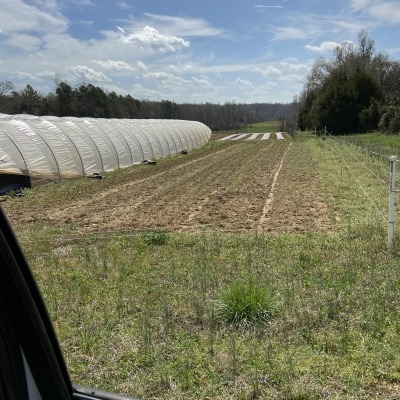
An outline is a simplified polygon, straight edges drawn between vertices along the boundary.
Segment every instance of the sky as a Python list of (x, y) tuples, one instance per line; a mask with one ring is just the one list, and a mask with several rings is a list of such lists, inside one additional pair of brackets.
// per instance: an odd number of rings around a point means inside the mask
[(339, 0), (333, 1), (301, 0), (49, 0), (0, 0), (0, 81), (12, 81), (17, 91), (29, 84), (43, 96), (54, 91), (60, 79), (74, 87), (84, 83), (101, 87), (105, 91), (133, 97), (140, 100), (168, 100), (180, 103), (289, 103), (302, 91), (305, 80), (316, 58), (322, 56), (330, 60), (334, 48), (344, 42), (357, 42), (357, 35), (363, 28), (375, 43), (376, 50), (388, 54), (392, 60), (400, 60), (400, 0)]

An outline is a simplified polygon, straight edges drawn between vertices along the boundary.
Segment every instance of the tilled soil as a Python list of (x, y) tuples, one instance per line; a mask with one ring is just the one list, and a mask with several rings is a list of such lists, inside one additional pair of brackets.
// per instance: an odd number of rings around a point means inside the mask
[(91, 191), (81, 190), (54, 201), (46, 202), (46, 188), (41, 188), (34, 202), (35, 192), (25, 198), (11, 199), (2, 204), (13, 225), (40, 222), (50, 227), (67, 225), (77, 233), (113, 232), (160, 228), (170, 231), (195, 231), (209, 229), (231, 232), (249, 231), (268, 232), (299, 232), (329, 229), (326, 206), (323, 202), (315, 164), (306, 143), (300, 142), (270, 140), (266, 141), (243, 141), (215, 144), (207, 149), (153, 165), (133, 167), (122, 179), (111, 178), (95, 183), (87, 181)]

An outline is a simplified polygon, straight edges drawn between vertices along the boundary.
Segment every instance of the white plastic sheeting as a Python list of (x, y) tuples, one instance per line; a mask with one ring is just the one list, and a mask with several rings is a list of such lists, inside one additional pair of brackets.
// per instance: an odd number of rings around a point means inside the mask
[(169, 120), (102, 119), (62, 117), (40, 117), (28, 115), (12, 115), (0, 114), (0, 174), (12, 174), (43, 178), (51, 178), (59, 180), (109, 171), (141, 163), (145, 160), (155, 159), (202, 147), (207, 143), (211, 135), (211, 130), (205, 125), (197, 121)]

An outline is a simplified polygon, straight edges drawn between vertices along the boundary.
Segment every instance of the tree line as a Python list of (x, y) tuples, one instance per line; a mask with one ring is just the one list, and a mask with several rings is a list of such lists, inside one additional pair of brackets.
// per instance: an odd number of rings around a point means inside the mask
[(400, 133), (400, 61), (392, 60), (385, 53), (376, 52), (374, 42), (363, 29), (358, 36), (358, 45), (346, 41), (336, 48), (331, 59), (320, 58), (316, 59), (310, 73), (306, 78), (303, 90), (291, 103), (260, 103), (244, 104), (229, 102), (223, 104), (203, 103), (199, 104), (187, 103), (178, 104), (170, 100), (154, 101), (136, 99), (130, 95), (122, 95), (88, 83), (82, 83), (74, 87), (55, 76), (55, 90), (45, 95), (41, 95), (29, 84), (22, 90), (16, 92), (14, 83), (7, 81), (0, 82), (0, 113), (62, 116), (106, 118), (153, 119), (183, 119), (203, 122), (214, 131), (229, 130), (238, 130), (244, 125), (271, 120), (280, 120), (282, 129), (290, 132), (296, 129), (327, 129), (330, 133), (339, 134), (379, 130), (385, 133)]
[(358, 45), (346, 42), (336, 48), (331, 59), (319, 58), (315, 61), (310, 73), (307, 77), (304, 88), (298, 99), (298, 106), (297, 123), (299, 129), (304, 130), (308, 128), (327, 129), (330, 133), (338, 134), (364, 132), (372, 130), (379, 130), (385, 133), (400, 133), (400, 61), (391, 60), (387, 54), (376, 52), (374, 42), (363, 29), (358, 36)]
[(23, 113), (40, 116), (50, 115), (59, 116), (106, 118), (151, 119), (181, 119), (201, 121), (215, 131), (239, 129), (248, 124), (272, 120), (281, 120), (283, 126), (286, 121), (295, 120), (296, 107), (294, 103), (285, 104), (281, 103), (270, 104), (266, 103), (240, 104), (229, 102), (222, 104), (203, 103), (199, 104), (186, 103), (178, 104), (170, 100), (154, 101), (136, 99), (129, 95), (120, 95), (113, 91), (109, 92), (100, 87), (85, 83), (73, 87), (66, 82), (56, 79), (56, 89), (46, 95), (41, 95), (29, 83), (22, 91), (16, 91), (13, 83), (9, 81), (0, 82), (0, 113), (11, 114), (19, 114)]

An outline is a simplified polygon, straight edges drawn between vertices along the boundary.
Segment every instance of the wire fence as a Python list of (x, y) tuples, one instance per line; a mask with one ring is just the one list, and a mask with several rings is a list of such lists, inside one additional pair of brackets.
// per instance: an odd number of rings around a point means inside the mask
[[(327, 140), (324, 141), (327, 147), (337, 158), (346, 172), (344, 179), (353, 182), (353, 186), (360, 196), (358, 206), (364, 211), (355, 213), (355, 218), (365, 224), (373, 224), (381, 225), (385, 224), (388, 228), (388, 247), (390, 248), (393, 241), (394, 213), (399, 215), (400, 211), (394, 211), (394, 195), (396, 183), (394, 179), (395, 175), (395, 167), (393, 175), (393, 167), (391, 163), (398, 164), (397, 156), (394, 156), (395, 150), (388, 148), (382, 149), (364, 142), (364, 147), (362, 141), (355, 139), (356, 143), (351, 139), (334, 136), (325, 130), (320, 132)], [(366, 202), (369, 206), (365, 207)]]
[[(336, 154), (341, 160), (343, 164), (354, 180), (357, 184), (359, 189), (363, 194), (366, 200), (368, 200), (372, 207), (376, 210), (378, 215), (380, 215), (385, 222), (387, 222), (387, 218), (381, 210), (377, 203), (368, 192), (367, 188), (363, 184), (360, 179), (356, 176), (348, 162), (342, 153), (336, 149), (332, 146), (329, 148), (336, 153)], [(362, 161), (354, 154), (349, 155), (355, 160), (360, 163), (361, 166), (369, 173), (376, 178), (381, 185), (383, 183), (386, 189), (388, 188), (388, 183), (384, 181), (378, 176)], [(344, 150), (348, 153), (348, 148)]]

